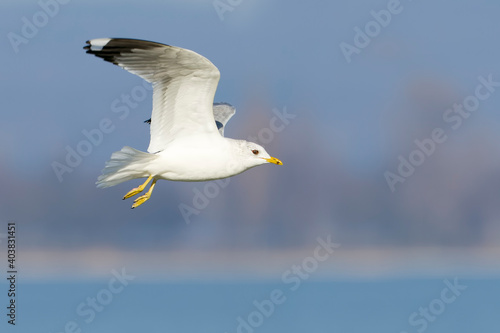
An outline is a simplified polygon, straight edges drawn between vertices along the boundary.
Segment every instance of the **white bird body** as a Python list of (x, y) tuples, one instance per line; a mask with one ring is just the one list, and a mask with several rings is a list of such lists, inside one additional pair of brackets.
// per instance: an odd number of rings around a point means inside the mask
[(136, 207), (148, 200), (157, 180), (162, 179), (174, 181), (204, 181), (230, 177), (256, 166), (266, 163), (283, 164), (277, 159), (272, 157), (258, 144), (241, 140), (233, 140), (223, 136), (225, 124), (234, 113), (234, 108), (227, 104), (212, 104), (220, 75), (218, 69), (207, 59), (192, 51), (167, 45), (142, 40), (101, 38), (87, 41), (87, 53), (93, 54), (117, 65), (153, 84), (153, 110), (150, 121), (151, 125), (151, 138), (147, 153), (126, 146), (117, 152), (113, 153), (97, 183), (98, 187), (109, 187), (134, 178), (147, 178), (146, 182), (125, 195), (124, 200), (141, 192), (149, 181), (153, 180), (150, 190), (136, 200), (132, 208)]
[[(148, 174), (153, 174), (162, 179), (176, 181), (205, 181), (229, 177), (241, 173), (256, 164), (247, 165), (242, 163), (237, 163), (234, 157), (238, 153), (234, 151), (238, 145), (234, 146), (235, 140), (214, 136), (209, 139), (205, 136), (200, 140), (195, 136), (175, 141), (174, 141), (164, 150), (155, 155), (158, 157), (147, 167)], [(261, 164), (267, 163), (264, 159)], [(213, 147), (219, 147), (215, 151)]]

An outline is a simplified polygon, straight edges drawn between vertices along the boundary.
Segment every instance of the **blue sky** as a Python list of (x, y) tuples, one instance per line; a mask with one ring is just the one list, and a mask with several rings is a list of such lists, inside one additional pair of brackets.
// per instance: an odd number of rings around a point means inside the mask
[[(400, 155), (408, 157), (415, 148), (414, 141), (429, 137), (433, 128), (447, 126), (442, 117), (445, 110), (474, 92), (479, 76), (500, 78), (497, 16), (500, 4), (494, 1), (400, 1), (399, 10), (348, 63), (339, 45), (344, 42), (355, 46), (356, 26), (365, 31), (375, 12), (387, 11), (392, 1), (334, 1), (329, 3), (292, 1), (233, 1), (232, 11), (225, 11), (221, 21), (212, 1), (70, 1), (65, 4), (47, 1), (2, 1), (1, 21), (1, 118), (2, 184), (0, 207), (5, 218), (25, 222), (31, 247), (87, 247), (110, 242), (118, 246), (131, 246), (122, 239), (148, 223), (160, 231), (152, 236), (158, 246), (214, 248), (239, 246), (241, 238), (245, 247), (293, 247), (312, 242), (318, 234), (334, 230), (340, 239), (354, 246), (417, 244), (450, 245), (482, 245), (495, 243), (500, 234), (494, 222), (499, 214), (495, 209), (497, 182), (500, 96), (494, 92), (458, 131), (448, 131), (449, 138), (392, 194), (384, 173), (397, 171)], [(141, 79), (85, 53), (82, 48), (86, 40), (101, 37), (126, 37), (146, 39), (188, 48), (208, 57), (222, 72), (215, 100), (233, 104), (238, 109), (225, 134), (236, 139), (254, 136), (269, 125), (274, 108), (297, 116), (265, 148), (285, 162), (284, 167), (257, 168), (235, 178), (194, 218), (198, 222), (187, 227), (178, 208), (181, 203), (191, 203), (196, 189), (206, 184), (160, 182), (151, 201), (140, 211), (131, 212), (121, 196), (137, 183), (131, 182), (104, 191), (94, 188), (94, 182), (111, 153), (126, 145), (145, 150), (149, 139), (147, 126), (141, 122), (150, 116), (151, 98), (139, 101), (122, 120), (112, 109), (113, 101), (143, 86)], [(93, 131), (105, 118), (112, 122), (112, 129), (71, 172), (63, 174), (61, 183), (52, 166), (54, 162), (64, 163), (68, 147), (75, 149), (86, 139), (82, 131)], [(36, 33), (26, 34), (26, 20), (39, 23)], [(13, 47), (12, 34), (26, 39)], [(150, 247), (149, 243), (138, 240), (134, 246)], [(97, 236), (92, 230), (98, 227), (104, 231)], [(114, 232), (118, 226), (123, 227), (118, 235)]]

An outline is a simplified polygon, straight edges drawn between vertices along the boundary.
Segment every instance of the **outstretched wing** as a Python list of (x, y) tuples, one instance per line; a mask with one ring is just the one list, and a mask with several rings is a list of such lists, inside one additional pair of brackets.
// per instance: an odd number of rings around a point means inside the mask
[(175, 138), (197, 134), (212, 134), (217, 133), (212, 107), (213, 100), (220, 76), (218, 69), (206, 58), (190, 50), (148, 41), (131, 39), (100, 38), (87, 41), (88, 45), (84, 47), (88, 52), (119, 66), (153, 84), (153, 109), (151, 119), (151, 137), (148, 152), (155, 153), (164, 149), (167, 144)]
[(214, 103), (213, 106), (213, 112), (216, 124), (217, 127), (221, 135), (224, 136), (224, 130), (226, 125), (229, 120), (235, 113), (235, 108), (231, 105), (227, 103)]
[[(228, 121), (235, 113), (235, 108), (231, 105), (227, 103), (214, 103), (213, 106), (213, 111), (216, 125), (218, 129), (221, 136), (224, 136), (224, 130), (225, 126)], [(151, 118), (143, 122), (150, 124), (151, 124)]]

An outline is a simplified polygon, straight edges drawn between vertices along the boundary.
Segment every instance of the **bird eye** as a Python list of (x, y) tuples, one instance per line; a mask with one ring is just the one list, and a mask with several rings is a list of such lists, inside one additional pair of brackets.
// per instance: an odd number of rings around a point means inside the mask
[(252, 153), (255, 155), (258, 155), (259, 153), (259, 151), (254, 149), (253, 151), (252, 149)]

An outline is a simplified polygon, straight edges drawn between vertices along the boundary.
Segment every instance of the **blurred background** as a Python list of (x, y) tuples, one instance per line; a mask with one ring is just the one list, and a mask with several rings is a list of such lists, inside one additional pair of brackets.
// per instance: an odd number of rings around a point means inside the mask
[[(324, 2), (241, 0), (135, 1), (4, 0), (0, 5), (1, 48), (0, 83), (1, 98), (0, 147), (0, 267), (7, 276), (7, 222), (17, 223), (18, 302), (16, 326), (9, 325), (3, 313), (0, 328), (20, 332), (305, 332), (490, 332), (498, 328), (500, 257), (500, 43), (500, 3), (492, 0), (464, 1), (338, 1)], [(209, 58), (222, 72), (215, 101), (232, 103), (238, 111), (225, 130), (226, 137), (255, 140), (284, 162), (284, 166), (265, 165), (224, 181), (200, 183), (159, 182), (150, 201), (131, 211), (131, 201), (121, 201), (123, 195), (143, 181), (131, 181), (101, 191), (94, 184), (110, 154), (126, 145), (145, 151), (148, 145), (151, 90), (140, 78), (84, 52), (85, 40), (103, 37), (124, 37), (150, 40), (190, 49)], [(8, 284), (2, 279), (0, 309), (8, 305)], [(336, 244), (334, 252), (320, 246), (329, 240)]]

